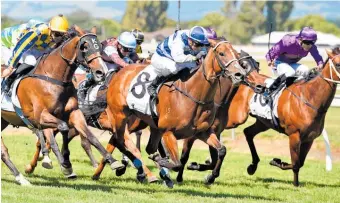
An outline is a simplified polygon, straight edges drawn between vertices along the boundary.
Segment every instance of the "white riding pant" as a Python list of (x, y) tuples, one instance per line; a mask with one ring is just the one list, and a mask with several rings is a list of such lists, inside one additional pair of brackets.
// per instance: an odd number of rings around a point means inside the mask
[[(38, 58), (43, 55), (43, 54), (48, 52), (48, 50), (44, 51), (41, 51), (35, 48), (32, 48), (21, 55), (23, 56), (19, 59), (19, 63), (25, 63), (29, 65), (35, 66), (37, 62), (37, 58)], [(12, 57), (13, 53), (13, 48), (8, 48), (2, 45), (1, 48), (1, 64), (9, 65), (9, 59)]]
[(160, 56), (159, 54), (155, 53), (154, 53), (151, 59), (151, 64), (154, 68), (157, 75), (158, 76), (165, 76), (165, 77), (171, 74), (175, 74), (179, 72), (181, 70), (185, 68), (189, 68), (189, 69), (197, 67), (196, 62), (194, 62), (176, 63), (176, 62), (166, 57)]
[[(306, 77), (308, 75), (309, 69), (307, 66), (297, 63), (294, 63), (290, 64), (286, 63), (276, 60), (274, 66), (273, 71), (275, 78), (279, 76), (285, 74), (287, 78), (288, 77), (296, 76), (300, 78)], [(265, 80), (265, 83), (267, 88), (270, 87), (274, 80), (273, 78), (269, 78)]]

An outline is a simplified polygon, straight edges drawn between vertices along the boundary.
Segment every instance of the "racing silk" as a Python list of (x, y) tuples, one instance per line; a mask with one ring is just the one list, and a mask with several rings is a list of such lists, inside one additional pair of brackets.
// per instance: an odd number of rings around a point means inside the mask
[(266, 55), (266, 58), (267, 62), (273, 61), (276, 60), (290, 64), (292, 63), (296, 63), (302, 59), (302, 58), (307, 56), (309, 52), (310, 52), (314, 59), (318, 66), (319, 65), (323, 65), (323, 60), (315, 44), (314, 43), (309, 51), (305, 51), (299, 43), (297, 35), (289, 34), (287, 34), (277, 43), (270, 49)]
[(135, 52), (138, 54), (142, 54), (142, 50), (141, 45), (138, 45), (137, 43), (136, 50)]
[[(113, 63), (114, 63), (123, 68), (129, 65), (129, 63), (125, 62), (123, 59), (124, 56), (121, 56), (119, 52), (117, 47), (118, 45), (118, 40), (115, 38), (110, 38), (102, 42), (103, 48), (103, 53), (104, 51), (106, 55), (109, 56)], [(128, 56), (134, 63), (139, 59), (137, 54), (134, 52)]]
[(51, 38), (49, 29), (47, 24), (39, 21), (34, 20), (30, 20), (29, 23), (16, 26), (4, 29), (1, 33), (1, 41), (3, 45), (9, 48), (13, 47), (13, 53), (9, 61), (9, 66), (15, 67), (20, 59), (23, 53), (24, 53), (33, 47), (39, 50), (44, 50), (51, 49), (54, 45)]
[(168, 37), (161, 43), (157, 46), (156, 53), (161, 56), (166, 57), (176, 62), (176, 63), (180, 63), (191, 62), (196, 61), (196, 57), (191, 53), (189, 46), (188, 40), (189, 30), (181, 30), (177, 31)]

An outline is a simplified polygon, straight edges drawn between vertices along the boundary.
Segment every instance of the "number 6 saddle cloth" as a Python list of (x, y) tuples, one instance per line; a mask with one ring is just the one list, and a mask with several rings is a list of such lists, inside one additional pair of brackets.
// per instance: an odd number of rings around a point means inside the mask
[[(150, 96), (147, 90), (148, 87), (151, 83), (156, 77), (157, 75), (154, 70), (154, 66), (153, 68), (152, 65), (149, 65), (135, 76), (130, 85), (128, 93), (126, 100), (128, 105), (130, 109), (135, 110), (142, 113), (147, 115), (151, 115), (150, 105), (149, 104), (150, 100)], [(152, 108), (156, 110), (156, 107)], [(157, 116), (157, 112), (153, 112), (156, 114)]]

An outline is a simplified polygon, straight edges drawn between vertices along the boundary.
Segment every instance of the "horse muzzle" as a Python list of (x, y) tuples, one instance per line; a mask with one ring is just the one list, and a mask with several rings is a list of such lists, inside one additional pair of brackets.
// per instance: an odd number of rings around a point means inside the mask
[(105, 75), (103, 71), (101, 70), (96, 70), (95, 72), (94, 70), (93, 77), (94, 75), (94, 79), (96, 82), (100, 82), (105, 80)]
[(230, 76), (232, 82), (234, 86), (238, 86), (243, 80), (244, 82), (244, 75), (242, 75), (242, 74), (238, 72), (236, 73), (231, 74), (231, 78)]

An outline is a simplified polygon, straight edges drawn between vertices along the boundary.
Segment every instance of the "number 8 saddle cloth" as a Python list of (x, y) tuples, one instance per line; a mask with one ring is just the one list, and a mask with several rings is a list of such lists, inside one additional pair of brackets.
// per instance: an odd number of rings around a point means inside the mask
[[(126, 100), (128, 105), (130, 109), (135, 110), (142, 113), (147, 115), (151, 115), (150, 105), (149, 104), (150, 100), (150, 96), (147, 90), (147, 88), (156, 77), (157, 76), (152, 65), (149, 65), (136, 75), (134, 79), (132, 81), (129, 88), (128, 94)], [(157, 116), (157, 112), (153, 112), (156, 114)], [(156, 109), (155, 107), (152, 109)]]

